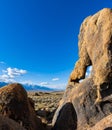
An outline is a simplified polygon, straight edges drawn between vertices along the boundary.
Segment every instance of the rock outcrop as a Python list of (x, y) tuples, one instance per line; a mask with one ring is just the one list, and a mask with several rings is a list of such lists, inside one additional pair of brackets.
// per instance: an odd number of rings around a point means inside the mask
[[(53, 124), (53, 130), (95, 130), (98, 126), (98, 130), (107, 130), (112, 127), (112, 125), (111, 121), (107, 123), (112, 116), (109, 114), (112, 114), (112, 10), (107, 8), (105, 8), (94, 15), (92, 16), (87, 17), (82, 24), (80, 29), (79, 38), (79, 59), (76, 63), (74, 69), (71, 74), (68, 83), (66, 90), (57, 110), (54, 116), (52, 126)], [(85, 78), (86, 71), (88, 66), (89, 66), (92, 65), (92, 70), (91, 75), (87, 78)], [(101, 125), (101, 124), (105, 122), (105, 124)], [(82, 83), (80, 80), (83, 79)]]
[(16, 84), (11, 84), (7, 86), (0, 88), (0, 114), (3, 116), (5, 116), (15, 121), (25, 128), (25, 129), (30, 130), (44, 130), (44, 128), (40, 120), (41, 119), (38, 119), (35, 113), (34, 108), (34, 104), (32, 100), (27, 97), (27, 94), (25, 90), (22, 86), (23, 85), (18, 84), (14, 83)]
[(95, 126), (87, 130), (112, 130), (112, 114), (104, 118), (100, 121), (98, 123), (97, 122)]
[(1, 115), (0, 116), (0, 130), (27, 130), (21, 126), (16, 122), (15, 121), (8, 118), (9, 117), (5, 117)]

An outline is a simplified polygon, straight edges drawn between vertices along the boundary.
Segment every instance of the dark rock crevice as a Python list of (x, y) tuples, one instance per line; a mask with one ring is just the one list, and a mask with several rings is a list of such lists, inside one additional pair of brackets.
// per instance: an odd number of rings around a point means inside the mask
[(60, 130), (58, 129), (63, 130), (76, 130), (77, 128), (77, 116), (74, 108), (72, 104), (72, 103), (69, 102), (65, 104), (60, 111), (55, 125), (54, 124), (54, 128), (51, 130)]

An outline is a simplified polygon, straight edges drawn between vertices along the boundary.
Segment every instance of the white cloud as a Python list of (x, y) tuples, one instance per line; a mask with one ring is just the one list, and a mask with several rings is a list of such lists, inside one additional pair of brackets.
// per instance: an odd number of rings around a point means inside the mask
[(38, 85), (44, 86), (50, 84), (47, 82), (42, 82)]
[(53, 78), (52, 81), (58, 81), (60, 79), (58, 78)]
[(27, 71), (22, 69), (14, 68), (9, 68), (11, 67), (7, 68), (6, 73), (7, 71), (7, 75), (11, 78), (16, 78), (14, 77), (19, 76), (27, 73)]
[(22, 84), (27, 84), (32, 85), (34, 83), (30, 80), (24, 80), (26, 81), (21, 81)]
[(51, 84), (47, 85), (47, 87), (57, 89), (65, 89), (67, 84), (68, 83), (62, 83), (58, 84)]
[(11, 82), (16, 82), (16, 81), (8, 76), (9, 75), (4, 74), (2, 75), (0, 75), (0, 82), (8, 82), (6, 83)]
[(5, 79), (9, 78), (9, 76), (5, 74), (1, 75), (2, 80), (3, 79)]
[(3, 82), (16, 82), (15, 79), (17, 76), (20, 76), (27, 73), (27, 71), (22, 69), (14, 68), (8, 67), (6, 70), (2, 70), (2, 75), (0, 75), (0, 81)]

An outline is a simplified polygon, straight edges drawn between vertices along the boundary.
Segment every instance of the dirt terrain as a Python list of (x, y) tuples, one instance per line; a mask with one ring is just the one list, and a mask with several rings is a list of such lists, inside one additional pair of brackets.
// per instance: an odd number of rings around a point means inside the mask
[(48, 124), (46, 125), (50, 125), (54, 114), (56, 109), (57, 109), (59, 102), (61, 99), (63, 95), (63, 91), (57, 92), (34, 92), (28, 91), (28, 97), (30, 97), (34, 102), (35, 110), (37, 115), (42, 121), (45, 125)]

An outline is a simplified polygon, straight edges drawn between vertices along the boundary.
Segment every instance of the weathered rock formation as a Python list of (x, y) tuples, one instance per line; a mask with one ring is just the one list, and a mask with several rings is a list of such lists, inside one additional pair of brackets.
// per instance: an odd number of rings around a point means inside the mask
[[(82, 24), (80, 29), (79, 38), (79, 60), (76, 62), (75, 67), (70, 76), (70, 78), (65, 92), (63, 98), (60, 102), (59, 108), (57, 110), (54, 116), (53, 121), (53, 130), (95, 130), (98, 126), (98, 130), (107, 130), (112, 127), (112, 122), (108, 120), (112, 117), (108, 115), (112, 114), (112, 10), (107, 8), (105, 8), (94, 15), (92, 16), (87, 17)], [(88, 78), (84, 79), (87, 67), (89, 66), (92, 65), (92, 70), (91, 74)], [(108, 123), (106, 123), (102, 126), (100, 127), (101, 123), (108, 121)], [(82, 78), (83, 82), (79, 82)]]
[(5, 117), (1, 115), (0, 116), (0, 130), (27, 130), (21, 126), (16, 122), (14, 120), (7, 118), (9, 117)]
[(95, 126), (87, 130), (112, 130), (112, 114), (104, 118), (100, 121), (98, 123), (97, 122)]
[(30, 130), (44, 130), (43, 126), (40, 120), (40, 119), (37, 118), (34, 110), (34, 105), (32, 100), (27, 97), (27, 94), (24, 88), (19, 84), (10, 84), (10, 85), (0, 88), (0, 114), (3, 116), (5, 116), (15, 121), (25, 128), (25, 129)]

